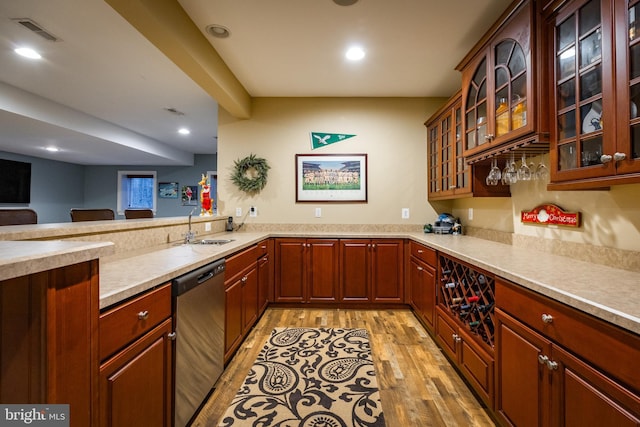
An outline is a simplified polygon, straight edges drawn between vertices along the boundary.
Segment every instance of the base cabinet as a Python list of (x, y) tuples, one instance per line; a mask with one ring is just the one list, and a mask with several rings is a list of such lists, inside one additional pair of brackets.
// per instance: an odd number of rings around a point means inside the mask
[(253, 246), (228, 258), (226, 262), (225, 281), (225, 364), (229, 361), (246, 335), (257, 321), (259, 312), (259, 285), (258, 256), (260, 252), (257, 246)]
[(436, 298), (436, 266), (437, 260), (436, 251), (414, 242), (409, 243), (411, 254), (409, 262), (409, 302), (413, 309), (415, 314), (422, 320), (432, 332), (434, 329), (434, 321)]
[(640, 426), (640, 374), (629, 368), (640, 358), (640, 338), (598, 321), (539, 296), (531, 297), (523, 291), (497, 280), (496, 285), (496, 359), (498, 364), (496, 378), (496, 413), (502, 424), (516, 427), (543, 426)]
[(101, 313), (99, 321), (100, 343), (99, 350), (101, 363), (99, 373), (99, 407), (100, 427), (138, 425), (168, 427), (172, 426), (173, 360), (172, 324), (171, 309), (171, 284), (166, 284)]
[(276, 284), (275, 291), (275, 302), (285, 303), (337, 302), (338, 298), (339, 259), (338, 252), (338, 239), (307, 239), (281, 238), (275, 240), (275, 256), (276, 260), (275, 279)]
[(100, 426), (147, 426), (170, 427), (172, 423), (172, 343), (168, 337), (172, 330), (172, 320), (168, 319), (137, 341), (105, 362), (100, 369)]
[(444, 353), (455, 363), (462, 374), (470, 383), (478, 394), (489, 408), (493, 408), (494, 390), (494, 357), (486, 351), (459, 325), (451, 318), (449, 314), (440, 308), (436, 306), (435, 319), (435, 329), (436, 339)]
[(344, 302), (404, 303), (404, 281), (403, 276), (404, 254), (403, 241), (399, 239), (341, 239), (340, 244), (340, 300)]

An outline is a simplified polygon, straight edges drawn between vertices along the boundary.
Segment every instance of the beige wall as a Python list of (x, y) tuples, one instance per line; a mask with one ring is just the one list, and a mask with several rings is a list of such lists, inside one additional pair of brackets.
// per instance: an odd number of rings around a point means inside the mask
[[(640, 251), (640, 185), (630, 185), (614, 186), (608, 191), (546, 191), (546, 182), (530, 181), (511, 185), (512, 198), (461, 199), (454, 202), (452, 209), (454, 215), (460, 216), (464, 224), (474, 227), (515, 233), (516, 236), (526, 236), (633, 251)], [(520, 222), (520, 211), (529, 210), (544, 203), (551, 203), (562, 207), (565, 211), (580, 212), (582, 217), (582, 226), (578, 228), (529, 225)], [(549, 166), (549, 155), (534, 158), (536, 165), (541, 159)], [(468, 219), (468, 208), (473, 208), (473, 220)]]
[[(434, 221), (438, 213), (449, 212), (461, 218), (464, 226), (479, 229), (493, 230), (524, 239), (525, 244), (539, 237), (548, 242), (564, 242), (640, 252), (640, 185), (613, 186), (610, 191), (587, 191), (547, 192), (545, 183), (536, 181), (518, 183), (511, 186), (512, 198), (471, 198), (428, 204), (426, 197), (426, 130), (423, 123), (445, 100), (410, 98), (260, 98), (253, 100), (251, 120), (237, 120), (222, 112), (220, 119), (218, 165), (220, 206), (223, 215), (233, 215), (236, 207), (242, 207), (244, 213), (252, 204), (258, 207), (258, 218), (246, 218), (247, 224), (378, 224), (420, 225)], [(369, 170), (368, 204), (353, 204), (295, 203), (295, 154), (320, 154), (324, 153), (367, 153)], [(234, 161), (252, 153), (267, 159), (272, 167), (266, 188), (258, 195), (248, 196), (238, 190), (229, 180)], [(520, 223), (520, 211), (530, 209), (542, 203), (554, 203), (569, 211), (581, 211), (583, 226), (577, 229), (526, 225)], [(354, 138), (315, 151), (310, 148), (310, 131), (355, 134)], [(401, 210), (404, 206), (410, 208), (410, 220), (401, 220)], [(322, 218), (314, 218), (315, 207), (322, 207)], [(473, 220), (468, 219), (468, 208), (474, 209)], [(575, 250), (573, 246), (565, 246), (565, 250)], [(548, 164), (548, 154), (541, 157)]]
[[(232, 215), (237, 207), (242, 207), (244, 214), (252, 203), (258, 208), (258, 218), (246, 218), (246, 223), (325, 224), (412, 224), (421, 225), (434, 219), (436, 212), (427, 202), (426, 187), (426, 129), (422, 123), (446, 100), (439, 98), (432, 99), (416, 98), (258, 98), (253, 100), (251, 120), (236, 120), (221, 112), (218, 142), (219, 205), (223, 215)], [(368, 203), (295, 203), (295, 154), (345, 154), (365, 152), (368, 156)], [(267, 160), (271, 166), (267, 187), (256, 196), (248, 196), (232, 184), (229, 177), (233, 170), (233, 162), (252, 153)], [(310, 134), (316, 132), (355, 134), (353, 138), (311, 151)], [(401, 208), (410, 208), (410, 220), (401, 219)], [(322, 217), (317, 219), (314, 215), (316, 207), (322, 207)]]

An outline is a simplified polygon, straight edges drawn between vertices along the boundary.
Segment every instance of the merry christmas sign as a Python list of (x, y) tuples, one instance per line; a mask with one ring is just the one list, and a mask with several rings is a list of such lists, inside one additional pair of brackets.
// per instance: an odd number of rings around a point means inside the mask
[(567, 212), (555, 205), (551, 204), (543, 204), (529, 211), (521, 211), (521, 222), (535, 224), (558, 225), (573, 227), (580, 227), (580, 212)]

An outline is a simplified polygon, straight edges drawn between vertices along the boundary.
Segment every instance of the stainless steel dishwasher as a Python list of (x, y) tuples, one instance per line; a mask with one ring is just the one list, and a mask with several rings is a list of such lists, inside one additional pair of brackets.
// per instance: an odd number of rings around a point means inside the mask
[(223, 259), (204, 266), (173, 280), (172, 289), (175, 312), (175, 417), (174, 415), (175, 427), (181, 427), (188, 424), (214, 386), (224, 368), (224, 324), (225, 320), (224, 281), (225, 261)]

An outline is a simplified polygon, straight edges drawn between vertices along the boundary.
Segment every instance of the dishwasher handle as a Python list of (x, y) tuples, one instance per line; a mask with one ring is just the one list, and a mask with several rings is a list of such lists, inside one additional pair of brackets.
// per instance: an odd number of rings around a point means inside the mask
[(225, 261), (226, 260), (222, 259), (209, 264), (208, 264), (176, 278), (172, 282), (172, 296), (176, 297), (185, 293), (191, 289), (204, 283), (214, 278), (218, 278), (224, 281)]

